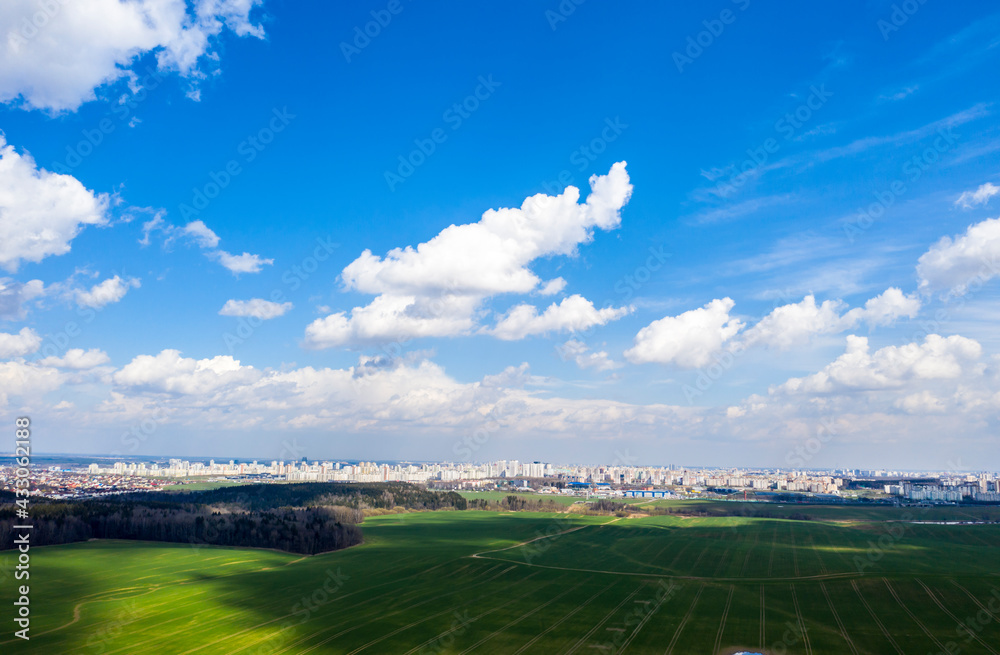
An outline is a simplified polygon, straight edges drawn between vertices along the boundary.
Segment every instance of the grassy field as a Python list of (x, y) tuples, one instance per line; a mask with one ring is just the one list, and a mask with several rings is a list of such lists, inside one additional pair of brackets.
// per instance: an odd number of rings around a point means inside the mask
[[(386, 515), (364, 521), (365, 544), (347, 550), (307, 558), (271, 551), (128, 542), (93, 542), (31, 550), (32, 641), (13, 643), (9, 619), (0, 641), (2, 653), (372, 653), (725, 653), (741, 647), (768, 653), (861, 654), (1000, 653), (1000, 526), (951, 526), (863, 521), (798, 521), (749, 517), (686, 518), (671, 516), (622, 519), (561, 514), (461, 512), (450, 511)], [(12, 553), (0, 555), (5, 574), (0, 600), (9, 613), (13, 600)]]

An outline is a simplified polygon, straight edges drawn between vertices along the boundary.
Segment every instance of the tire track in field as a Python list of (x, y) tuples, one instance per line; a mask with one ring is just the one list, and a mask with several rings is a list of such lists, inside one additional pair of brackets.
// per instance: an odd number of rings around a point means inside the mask
[(789, 585), (798, 623), (804, 646), (806, 651), (806, 655), (812, 655), (812, 649), (807, 630), (797, 597), (797, 595), (794, 584)]
[(838, 626), (842, 636), (850, 649), (853, 655), (859, 655), (859, 651), (851, 639), (842, 620), (839, 615), (826, 588), (825, 583), (820, 582), (819, 585), (826, 599), (832, 614)]
[[(94, 593), (87, 596), (73, 607), (73, 618), (66, 623), (35, 635), (40, 636), (64, 629), (78, 622), (81, 618), (83, 606), (92, 603), (136, 598), (157, 592), (168, 585), (172, 588), (202, 582), (201, 580), (189, 580), (184, 582), (172, 583), (167, 582), (141, 586), (117, 588)], [(142, 593), (119, 598), (112, 595), (124, 591), (139, 590), (143, 589)], [(267, 569), (253, 569), (246, 571), (242, 571), (223, 576), (217, 576), (221, 578), (230, 577), (252, 573)], [(14, 639), (4, 641), (0, 641), (0, 645), (14, 642)], [(292, 560), (282, 566), (286, 566), (300, 560)], [(186, 569), (177, 573), (181, 573), (199, 569)], [(154, 571), (169, 569), (168, 565)]]
[[(559, 599), (580, 587), (585, 581), (583, 581), (534, 608), (530, 610), (496, 630), (461, 652), (460, 655), (464, 655), (469, 652), (527, 618), (533, 615)], [(497, 610), (492, 610), (480, 616), (482, 617)], [(501, 608), (507, 605), (505, 603)]]
[[(408, 576), (390, 580), (353, 592), (340, 596), (331, 602), (336, 602), (342, 600), (360, 593), (366, 593), (376, 588), (391, 584), (397, 584), (401, 581), (410, 579), (421, 575), (425, 575), (438, 568), (452, 562), (445, 562), (422, 571), (418, 571)], [(398, 591), (394, 589), (384, 593), (364, 600), (350, 607), (348, 611), (355, 609), (360, 606), (389, 595), (398, 595)], [(198, 623), (198, 630), (231, 620), (232, 616), (226, 615), (208, 622)], [(182, 620), (187, 617), (182, 616), (175, 619), (171, 619), (149, 627), (141, 632), (153, 629), (160, 628), (176, 620)], [(251, 645), (273, 638), (275, 633), (264, 638), (262, 638), (248, 645), (242, 646), (233, 652), (238, 652), (245, 649)], [(236, 590), (227, 594), (220, 595), (218, 599), (241, 594), (240, 590)], [(131, 648), (131, 645), (105, 653), (108, 655)], [(500, 564), (487, 570), (481, 575), (487, 575), (492, 571), (504, 565)], [(293, 616), (299, 612), (293, 612), (280, 616), (278, 620)], [(145, 645), (151, 641), (155, 641), (159, 637), (153, 637), (138, 644)], [(269, 606), (265, 606), (256, 610), (262, 612), (269, 608)], [(398, 568), (407, 568), (404, 566)], [(472, 579), (477, 578), (474, 575)], [(405, 597), (410, 594), (404, 594)]]
[(702, 546), (703, 547), (697, 558), (691, 566), (691, 573), (694, 573), (697, 569), (699, 563), (704, 557), (710, 548), (708, 544)]
[(729, 592), (721, 619), (714, 646), (713, 653), (719, 653), (720, 652), (722, 640), (727, 619), (735, 589), (735, 585), (731, 584), (729, 588)]
[(688, 541), (679, 551), (671, 562), (666, 568), (667, 571), (676, 571), (675, 565), (683, 554), (693, 543), (693, 541)]
[(587, 600), (583, 604), (579, 605), (564, 616), (537, 635), (515, 652), (513, 655), (518, 655), (526, 650), (544, 636), (589, 605), (591, 602), (614, 586), (618, 584), (619, 580), (613, 580), (609, 585), (596, 593)]
[(726, 564), (728, 564), (728, 560), (727, 557), (731, 550), (732, 550), (732, 546), (729, 546), (719, 559), (719, 563), (716, 568), (713, 574), (713, 577), (718, 577), (720, 573)]
[(671, 655), (674, 647), (690, 618), (705, 587), (705, 583), (702, 583), (699, 588), (687, 612), (678, 625), (672, 638), (664, 654), (665, 655)]
[[(425, 592), (422, 588), (401, 594), (397, 589), (392, 589), (384, 593), (369, 597), (349, 607), (332, 610), (332, 613), (324, 616), (324, 620), (328, 622), (335, 617), (341, 619), (363, 606), (382, 599), (388, 596), (396, 596), (396, 602), (390, 604), (383, 610), (378, 608), (373, 614), (365, 614), (359, 617), (355, 617), (355, 620), (367, 619), (378, 612), (392, 610), (400, 605), (409, 603), (411, 599), (420, 598)], [(231, 655), (253, 647), (262, 642), (269, 641), (287, 628), (283, 628), (277, 632), (270, 634), (245, 644), (230, 652)], [(469, 583), (481, 577), (486, 577), (504, 565), (499, 564), (470, 576)], [(368, 590), (360, 590), (337, 598), (341, 600), (345, 598)], [(315, 635), (310, 635), (305, 637), (300, 637), (293, 645), (300, 643)], [(287, 650), (288, 646), (284, 646), (279, 652)], [(477, 583), (470, 586), (474, 587), (481, 583)], [(516, 567), (509, 567), (507, 571)], [(366, 624), (372, 622), (367, 620)], [(504, 574), (503, 570), (499, 575)]]
[(619, 517), (605, 523), (595, 524), (590, 523), (575, 527), (550, 535), (543, 535), (509, 546), (502, 548), (483, 551), (470, 555), (469, 557), (478, 558), (487, 554), (500, 552), (521, 547), (540, 540), (554, 538), (589, 527), (603, 527), (614, 523), (621, 520)]
[(882, 580), (888, 590), (897, 603), (904, 611), (925, 634), (932, 641), (945, 653), (950, 652), (934, 635), (925, 625), (905, 604), (887, 579), (883, 577)]
[(765, 633), (766, 620), (765, 587), (761, 584), (760, 591), (760, 648), (763, 649), (766, 642)]
[(789, 530), (794, 576), (799, 577), (800, 576), (798, 556), (794, 531), (794, 527), (789, 526)]
[[(299, 653), (308, 653), (343, 635), (381, 620), (407, 611), (411, 609), (469, 589), (491, 582), (517, 567), (512, 566), (501, 571), (496, 575), (488, 579), (461, 589), (434, 596), (415, 604), (409, 604), (404, 608), (384, 614), (379, 614), (374, 618), (345, 629), (303, 650), (295, 651)], [(295, 646), (299, 645), (323, 632), (322, 630), (302, 638), (278, 652), (284, 652)], [(465, 601), (444, 612), (447, 613), (467, 604), (478, 602), (488, 595), (483, 595), (471, 601)], [(526, 581), (536, 574), (532, 574), (524, 578), (509, 584), (504, 589)], [(411, 627), (427, 619), (425, 618), (403, 628)], [(432, 618), (443, 614), (439, 613), (428, 618)], [(391, 634), (396, 634), (402, 630), (396, 630)]]
[(819, 565), (820, 573), (823, 574), (827, 574), (828, 570), (819, 550), (814, 538), (811, 534), (808, 539), (808, 543), (811, 550), (816, 557)]
[(983, 610), (995, 620), (999, 617), (994, 614), (984, 605), (970, 592), (963, 586), (953, 579), (949, 579), (949, 582), (965, 593), (975, 604)]
[(755, 531), (753, 541), (749, 548), (745, 557), (739, 573), (739, 577), (744, 577), (746, 570), (752, 554), (757, 545), (759, 538), (760, 530)]
[[(349, 607), (335, 610), (331, 608), (333, 612), (340, 613), (354, 610), (361, 606), (391, 595), (399, 595), (398, 591), (394, 589), (387, 592), (366, 599)], [(136, 636), (152, 629), (162, 629), (171, 623), (178, 621), (190, 620), (190, 616), (184, 615), (156, 623), (131, 636)], [(178, 605), (170, 605), (169, 610), (174, 611), (202, 601), (198, 596), (213, 592), (208, 588), (203, 591), (187, 597), (188, 602)], [(371, 586), (366, 589), (350, 593), (330, 600), (331, 604), (363, 591), (369, 591), (380, 586), (397, 582), (397, 580), (391, 580), (386, 582)], [(233, 596), (238, 596), (244, 592), (238, 590), (214, 596), (214, 601), (218, 602)], [(448, 574), (454, 577), (469, 569), (469, 564)], [(169, 604), (173, 601), (168, 600), (161, 603), (149, 606), (150, 609)], [(503, 565), (497, 565), (484, 572), (477, 572), (487, 576), (490, 571)], [(228, 617), (221, 617), (212, 622), (216, 623), (228, 620)], [(243, 650), (249, 646), (242, 646), (232, 653), (235, 653)], [(113, 651), (108, 651), (105, 655), (111, 655), (121, 649), (117, 649)], [(405, 569), (409, 565), (403, 565), (394, 570)], [(405, 594), (399, 600), (403, 603), (403, 598), (413, 594)], [(204, 627), (208, 623), (200, 623), (198, 627)], [(473, 581), (477, 576), (473, 574)], [(153, 617), (145, 617), (149, 619)]]
[(579, 640), (564, 654), (571, 655), (582, 645), (602, 626), (623, 606), (636, 595), (640, 591), (640, 587), (627, 596), (604, 617), (600, 622), (596, 624)]
[(661, 607), (663, 603), (667, 601), (670, 597), (664, 597), (658, 602), (652, 610), (649, 610), (633, 631), (625, 641), (615, 652), (619, 653), (623, 653), (639, 633), (645, 625)]
[[(771, 577), (773, 569), (773, 561), (777, 543), (777, 539), (778, 527), (776, 526), (773, 531), (772, 538), (771, 548), (768, 565), (767, 573), (767, 577)], [(763, 647), (763, 644), (760, 645)]]
[[(440, 612), (422, 618), (400, 627), (360, 646), (349, 652), (348, 655), (354, 655), (371, 647), (389, 638), (434, 618), (455, 612), (460, 608), (468, 604), (467, 602), (460, 602), (460, 603)], [(517, 602), (535, 592), (539, 590), (536, 589), (530, 589), (522, 595), (514, 597), (503, 603), (492, 611), (497, 611)], [(322, 642), (299, 652), (304, 653), (310, 652), (327, 642)], [(486, 596), (482, 596), (474, 602), (477, 602)]]
[[(924, 590), (934, 603), (958, 625), (965, 625), (962, 621), (950, 611), (946, 607), (936, 596), (929, 587), (920, 580), (915, 578), (915, 580)], [(970, 631), (968, 634), (990, 652), (994, 655), (1000, 655), (998, 652), (985, 642), (976, 634)], [(992, 615), (985, 607), (979, 606), (983, 608), (992, 618)]]
[(850, 569), (851, 565), (846, 556), (841, 549), (837, 547), (832, 538), (831, 532), (835, 529), (828, 526), (823, 526), (822, 532), (826, 538), (832, 552), (835, 552), (845, 568)]
[(858, 586), (856, 581), (852, 579), (851, 584), (858, 597), (878, 627), (899, 655), (905, 655), (886, 628), (872, 608)]
[[(189, 655), (189, 654), (231, 639), (254, 630), (261, 627), (275, 623), (294, 615), (295, 611), (290, 613), (283, 615), (274, 618), (244, 629), (232, 634), (227, 635), (211, 642), (205, 643), (196, 648), (190, 649), (178, 655)], [(511, 570), (516, 568), (516, 564), (505, 569), (488, 580), (472, 585), (472, 587), (484, 584), (498, 577)], [(417, 575), (423, 574), (438, 567), (451, 562), (446, 562), (432, 567), (426, 571), (419, 572), (410, 577), (414, 577)], [(453, 593), (457, 593), (462, 590), (457, 590), (443, 595), (450, 595)], [(277, 652), (281, 652), (288, 649), (286, 648), (285, 648)], [(368, 623), (355, 626), (356, 627), (360, 627)], [(309, 637), (301, 639), (298, 641), (301, 641)], [(390, 581), (393, 582), (400, 582), (398, 581)], [(464, 589), (470, 588), (469, 586)], [(353, 592), (355, 593), (361, 593), (360, 592)]]

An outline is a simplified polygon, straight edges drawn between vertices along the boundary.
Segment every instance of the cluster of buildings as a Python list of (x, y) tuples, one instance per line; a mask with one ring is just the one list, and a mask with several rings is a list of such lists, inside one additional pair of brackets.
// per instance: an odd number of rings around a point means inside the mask
[(973, 501), (978, 502), (1000, 502), (1000, 482), (993, 473), (984, 473), (977, 476), (971, 476), (942, 478), (938, 484), (924, 484), (902, 481), (898, 484), (884, 485), (885, 493), (912, 501), (953, 502)]
[(87, 470), (91, 475), (118, 475), (158, 478), (216, 477), (278, 479), (290, 481), (314, 481), (446, 483), (457, 488), (480, 488), (494, 485), (498, 482), (518, 480), (517, 486), (551, 487), (559, 481), (571, 489), (586, 485), (595, 485), (646, 489), (671, 487), (697, 493), (713, 489), (766, 490), (826, 494), (839, 494), (844, 484), (843, 477), (824, 472), (730, 469), (690, 469), (683, 467), (646, 467), (626, 465), (571, 465), (561, 466), (535, 461), (501, 460), (484, 463), (396, 463), (312, 461), (287, 462), (274, 460), (269, 462), (230, 460), (226, 462), (211, 460), (206, 463), (171, 458), (167, 464), (136, 462), (116, 462), (107, 468), (92, 463)]
[[(67, 471), (55, 466), (43, 468), (31, 468), (30, 487), (31, 493), (57, 499), (100, 496), (111, 493), (121, 493), (129, 491), (146, 491), (155, 490), (166, 485), (167, 481), (145, 478), (122, 473), (93, 474), (76, 471)], [(14, 467), (0, 467), (0, 489), (14, 492), (16, 476)]]
[[(210, 478), (251, 481), (280, 481), (404, 482), (429, 484), (442, 489), (481, 489), (512, 487), (554, 493), (611, 495), (688, 496), (714, 493), (762, 498), (786, 492), (825, 496), (851, 497), (864, 488), (863, 495), (917, 502), (1000, 502), (1000, 479), (996, 473), (957, 475), (939, 472), (908, 480), (913, 475), (895, 471), (744, 469), (692, 468), (676, 466), (650, 467), (627, 465), (557, 465), (535, 461), (501, 460), (485, 463), (394, 463), (323, 461), (195, 461), (173, 458), (165, 462), (122, 461), (90, 465), (84, 470), (36, 469), (32, 471), (33, 488), (46, 495), (57, 497), (89, 496), (126, 491), (151, 490), (186, 480)], [(0, 468), (0, 488), (13, 488), (13, 469)]]

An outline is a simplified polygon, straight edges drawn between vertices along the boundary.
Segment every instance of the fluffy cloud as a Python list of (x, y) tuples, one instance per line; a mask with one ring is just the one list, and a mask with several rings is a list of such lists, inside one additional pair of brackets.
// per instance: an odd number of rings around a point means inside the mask
[(46, 393), (59, 389), (64, 384), (65, 376), (55, 369), (16, 361), (0, 362), (0, 409), (4, 408), (9, 406), (11, 396), (27, 399), (38, 399)]
[(100, 309), (109, 304), (120, 301), (126, 294), (130, 288), (139, 288), (141, 284), (139, 279), (133, 278), (123, 279), (118, 274), (95, 285), (88, 290), (76, 290), (75, 299), (79, 306)]
[(744, 340), (747, 345), (763, 344), (772, 347), (785, 349), (808, 342), (811, 337), (818, 334), (841, 332), (842, 318), (840, 313), (845, 304), (838, 300), (827, 300), (817, 306), (814, 295), (809, 294), (800, 302), (778, 307), (745, 332)]
[(24, 318), (27, 312), (25, 305), (31, 300), (42, 296), (46, 293), (43, 281), (35, 279), (25, 283), (21, 283), (11, 278), (0, 278), (0, 320), (15, 320)]
[(561, 277), (558, 277), (545, 282), (538, 291), (539, 294), (545, 296), (554, 295), (562, 291), (566, 285), (566, 280)]
[(26, 107), (53, 110), (74, 110), (86, 101), (94, 99), (96, 89), (123, 79), (134, 85), (138, 77), (131, 67), (146, 53), (154, 52), (159, 70), (174, 71), (193, 82), (189, 96), (197, 98), (197, 81), (205, 77), (205, 65), (217, 67), (218, 55), (213, 48), (213, 42), (226, 28), (239, 36), (264, 37), (263, 28), (250, 20), (250, 12), (261, 0), (202, 0), (190, 4), (182, 0), (8, 0), (0, 4), (0, 32), (8, 35), (0, 47), (0, 102), (22, 102)]
[(149, 245), (152, 233), (157, 232), (164, 234), (164, 246), (170, 245), (174, 240), (183, 239), (192, 241), (203, 250), (206, 257), (217, 261), (226, 268), (237, 275), (244, 273), (259, 273), (264, 265), (273, 265), (273, 259), (264, 258), (258, 255), (245, 252), (240, 255), (235, 255), (220, 249), (216, 249), (221, 240), (219, 236), (201, 220), (192, 221), (183, 227), (174, 226), (163, 219), (163, 212), (159, 212), (154, 217), (143, 224), (143, 236), (139, 243), (144, 246)]
[(258, 370), (227, 357), (195, 360), (169, 350), (155, 356), (141, 355), (113, 375), (114, 390), (100, 409), (109, 416), (148, 416), (152, 400), (167, 421), (206, 428), (243, 430), (251, 428), (316, 429), (364, 432), (369, 439), (379, 435), (468, 435), (491, 419), (500, 422), (513, 433), (563, 435), (605, 435), (629, 424), (646, 434), (652, 425), (674, 430), (685, 424), (697, 411), (664, 405), (639, 406), (621, 402), (586, 399), (540, 398), (529, 387), (538, 384), (525, 363), (465, 384), (452, 378), (439, 366), (427, 360), (361, 356), (356, 366), (340, 369), (306, 367), (288, 370)]
[(918, 259), (917, 270), (920, 289), (926, 291), (949, 290), (954, 294), (964, 294), (970, 284), (974, 281), (984, 282), (1000, 274), (1000, 218), (992, 218), (970, 226), (963, 235), (952, 238), (945, 236)]
[(986, 204), (992, 197), (1000, 193), (1000, 187), (988, 182), (978, 187), (975, 191), (967, 191), (962, 193), (956, 201), (954, 205), (967, 209)]
[(674, 364), (681, 367), (694, 368), (705, 366), (712, 361), (712, 356), (721, 351), (725, 343), (734, 337), (742, 328), (744, 324), (736, 318), (730, 318), (729, 313), (735, 302), (728, 297), (723, 299), (715, 299), (701, 308), (685, 312), (677, 316), (662, 318), (641, 329), (635, 338), (633, 347), (623, 354), (632, 363), (649, 363)]
[[(496, 294), (531, 292), (542, 282), (528, 267), (538, 257), (558, 255), (573, 256), (580, 244), (591, 241), (595, 229), (610, 230), (620, 225), (620, 209), (628, 202), (632, 189), (624, 162), (615, 163), (607, 175), (590, 177), (591, 193), (582, 204), (578, 188), (570, 186), (559, 196), (536, 195), (526, 199), (520, 207), (486, 211), (479, 222), (447, 227), (430, 240), (415, 247), (397, 248), (380, 257), (367, 250), (341, 272), (345, 288), (377, 296), (368, 306), (334, 314), (310, 324), (306, 332), (307, 344), (319, 348), (342, 345), (367, 339), (406, 339), (421, 336), (448, 336), (468, 333), (476, 324), (476, 313), (485, 299)], [(550, 282), (541, 289), (550, 292), (556, 287)]]
[(220, 264), (235, 274), (248, 273), (258, 273), (264, 265), (273, 265), (273, 259), (267, 259), (263, 258), (258, 255), (245, 252), (240, 255), (234, 255), (225, 251), (220, 250), (212, 253), (208, 256), (218, 259)]
[(905, 295), (898, 287), (891, 287), (880, 295), (868, 300), (863, 308), (855, 308), (846, 313), (845, 318), (851, 328), (861, 320), (872, 326), (883, 326), (892, 324), (897, 318), (904, 317), (912, 318), (916, 317), (921, 307), (920, 299), (912, 295)]
[(165, 350), (155, 356), (143, 355), (137, 357), (113, 375), (114, 382), (119, 386), (153, 391), (188, 395), (211, 394), (230, 386), (251, 384), (260, 378), (260, 373), (252, 367), (240, 365), (239, 361), (229, 356), (217, 356), (211, 359), (196, 360), (182, 357), (178, 350)]
[(503, 340), (519, 340), (531, 335), (565, 331), (581, 331), (597, 325), (603, 325), (626, 315), (632, 311), (632, 307), (610, 308), (596, 309), (592, 302), (577, 294), (564, 298), (559, 304), (553, 303), (540, 315), (535, 305), (521, 304), (514, 307), (498, 321), (495, 327), (484, 331)]
[(0, 333), (0, 358), (20, 357), (37, 351), (43, 339), (32, 329), (25, 327), (15, 334), (5, 333)]
[(80, 370), (91, 369), (100, 365), (107, 364), (110, 360), (107, 353), (99, 349), (90, 349), (85, 351), (81, 348), (68, 349), (62, 357), (53, 356), (42, 359), (39, 363), (44, 366)]
[(956, 335), (945, 337), (934, 334), (927, 336), (922, 344), (911, 343), (900, 346), (888, 346), (870, 354), (868, 338), (848, 335), (846, 352), (819, 372), (804, 378), (793, 378), (773, 389), (774, 392), (789, 394), (820, 393), (897, 388), (913, 380), (953, 379), (958, 377), (980, 358), (983, 350), (978, 342)]
[(841, 314), (846, 305), (841, 300), (827, 300), (818, 306), (813, 295), (806, 296), (802, 301), (778, 307), (744, 333), (743, 341), (746, 346), (759, 344), (780, 349), (786, 349), (807, 343), (813, 336), (843, 332), (865, 322), (872, 326), (886, 326), (903, 316), (914, 318), (922, 305), (918, 297), (904, 295), (899, 288), (891, 287), (881, 294), (868, 300), (864, 307), (855, 308)]
[(0, 267), (12, 272), (23, 262), (38, 262), (49, 256), (66, 254), (70, 249), (70, 243), (86, 225), (105, 225), (108, 221), (109, 197), (105, 194), (94, 194), (72, 176), (50, 172), (37, 167), (33, 159), (27, 154), (19, 155), (0, 133)]
[(294, 306), (291, 302), (279, 303), (256, 298), (248, 300), (228, 300), (219, 312), (222, 316), (252, 317), (265, 320), (282, 316)]
[[(201, 220), (197, 220), (188, 224), (181, 229), (181, 233), (194, 239), (201, 248), (209, 249), (214, 248), (218, 245), (220, 239), (217, 234), (213, 231)], [(151, 226), (148, 222), (144, 227), (144, 231), (148, 234), (149, 230), (147, 226), (152, 228), (157, 226), (154, 222)], [(162, 221), (161, 217), (154, 217), (153, 221), (159, 220)]]
[(605, 371), (620, 368), (623, 364), (613, 361), (606, 351), (600, 351), (592, 352), (584, 342), (574, 339), (570, 339), (557, 348), (562, 358), (573, 360), (579, 368), (584, 369), (592, 368), (598, 371)]

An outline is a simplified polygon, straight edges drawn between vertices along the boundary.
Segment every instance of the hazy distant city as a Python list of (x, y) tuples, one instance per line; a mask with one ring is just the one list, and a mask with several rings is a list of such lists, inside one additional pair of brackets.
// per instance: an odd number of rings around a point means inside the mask
[[(1000, 503), (1000, 475), (996, 472), (915, 471), (846, 469), (814, 470), (664, 466), (642, 466), (617, 463), (596, 466), (555, 464), (537, 461), (500, 460), (486, 463), (338, 461), (294, 461), (154, 459), (131, 458), (127, 461), (108, 461), (81, 466), (51, 466), (36, 472), (39, 488), (58, 498), (157, 489), (202, 480), (228, 480), (234, 482), (402, 482), (427, 484), (442, 489), (468, 490), (504, 488), (552, 494), (606, 497), (720, 498), (736, 495), (745, 499), (775, 501), (796, 496), (818, 500), (899, 502), (912, 501), (957, 503), (961, 502)], [(14, 476), (4, 467), (0, 471), (0, 483), (9, 489)]]

